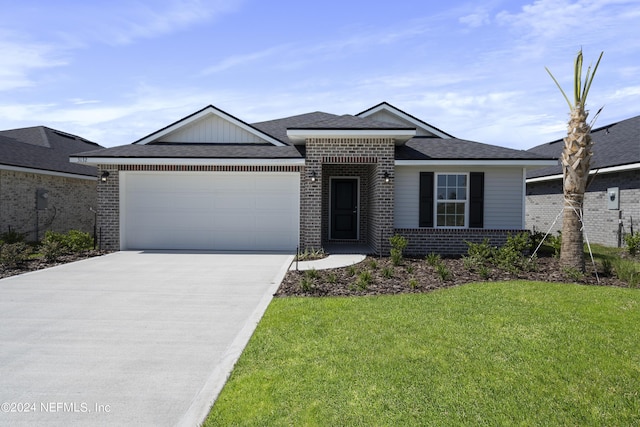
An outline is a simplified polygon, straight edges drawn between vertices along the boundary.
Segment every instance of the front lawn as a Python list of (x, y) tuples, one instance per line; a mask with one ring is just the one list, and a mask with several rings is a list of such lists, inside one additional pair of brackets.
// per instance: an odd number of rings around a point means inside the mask
[(519, 281), (465, 285), (422, 294), (364, 297), (324, 298), (274, 298), (204, 425), (574, 425), (639, 425), (640, 417), (640, 293), (637, 289)]

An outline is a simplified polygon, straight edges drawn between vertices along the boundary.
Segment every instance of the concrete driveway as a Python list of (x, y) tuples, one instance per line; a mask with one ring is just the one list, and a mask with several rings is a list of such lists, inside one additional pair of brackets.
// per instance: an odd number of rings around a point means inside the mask
[(280, 283), (293, 257), (287, 254), (120, 252), (113, 254), (0, 280), (0, 425), (20, 426), (47, 425), (151, 425), (155, 426), (198, 425), (205, 416)]

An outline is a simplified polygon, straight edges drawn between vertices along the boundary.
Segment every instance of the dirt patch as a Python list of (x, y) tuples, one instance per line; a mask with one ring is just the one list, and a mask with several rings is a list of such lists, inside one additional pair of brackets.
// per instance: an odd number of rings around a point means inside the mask
[(606, 276), (603, 271), (598, 271), (599, 283), (591, 265), (587, 265), (587, 273), (583, 275), (572, 274), (564, 271), (557, 258), (549, 257), (537, 259), (535, 269), (522, 272), (510, 272), (491, 267), (485, 269), (471, 268), (465, 264), (463, 259), (442, 259), (440, 269), (430, 265), (423, 259), (404, 259), (401, 265), (395, 267), (389, 258), (368, 257), (362, 262), (353, 266), (327, 270), (320, 270), (310, 273), (302, 271), (289, 271), (285, 277), (275, 296), (334, 296), (375, 295), (409, 293), (422, 293), (472, 282), (501, 281), (522, 279), (537, 281), (576, 283), (592, 285), (627, 287), (626, 283), (613, 276)]

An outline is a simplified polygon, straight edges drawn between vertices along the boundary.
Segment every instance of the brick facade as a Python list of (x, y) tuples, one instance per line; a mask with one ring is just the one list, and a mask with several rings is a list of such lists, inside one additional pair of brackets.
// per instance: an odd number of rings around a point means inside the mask
[[(393, 139), (387, 138), (311, 138), (306, 141), (306, 166), (301, 185), (301, 248), (318, 248), (332, 242), (329, 238), (329, 190), (331, 177), (358, 177), (360, 185), (359, 216), (359, 239), (352, 243), (363, 243), (369, 245), (378, 253), (388, 254), (388, 238), (393, 234), (393, 196), (394, 144)], [(385, 171), (390, 176), (391, 182), (384, 182)]]
[[(634, 222), (634, 232), (640, 230), (640, 170), (629, 171), (597, 175), (585, 194), (584, 207), (584, 214), (587, 236), (590, 242), (602, 244), (608, 246), (617, 246), (618, 219), (619, 211), (607, 209), (606, 189), (613, 187), (619, 187), (620, 209), (622, 213), (624, 232), (629, 233), (632, 218)], [(526, 228), (533, 229), (546, 233), (563, 208), (562, 179), (537, 182), (527, 184), (526, 209)], [(560, 216), (550, 232), (554, 234), (562, 228), (562, 217)]]
[[(83, 179), (17, 171), (0, 170), (0, 234), (10, 229), (25, 234), (26, 240), (35, 241), (42, 239), (46, 230), (50, 230), (58, 232), (66, 232), (72, 229), (93, 233), (95, 215), (90, 209), (97, 210), (96, 186), (97, 180)], [(40, 189), (48, 191), (47, 208), (39, 210), (36, 207), (36, 192)]]
[(405, 251), (406, 255), (423, 256), (430, 253), (437, 253), (446, 256), (452, 256), (463, 255), (467, 253), (468, 247), (467, 242), (478, 243), (482, 243), (485, 238), (489, 238), (489, 244), (498, 247), (503, 245), (509, 235), (516, 235), (524, 230), (459, 229), (431, 228), (412, 228), (410, 229), (395, 229), (395, 233), (405, 237), (408, 241), (408, 245)]

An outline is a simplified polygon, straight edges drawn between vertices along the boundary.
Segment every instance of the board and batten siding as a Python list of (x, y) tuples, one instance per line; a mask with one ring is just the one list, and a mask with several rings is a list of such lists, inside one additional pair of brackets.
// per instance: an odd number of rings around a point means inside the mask
[(218, 116), (207, 116), (175, 131), (159, 139), (159, 142), (188, 143), (264, 143), (265, 141), (261, 139), (256, 135)]
[(523, 169), (518, 167), (475, 167), (469, 168), (452, 167), (395, 166), (394, 228), (419, 228), (419, 180), (420, 172), (453, 173), (484, 172), (484, 229), (522, 229), (524, 216), (523, 207)]

